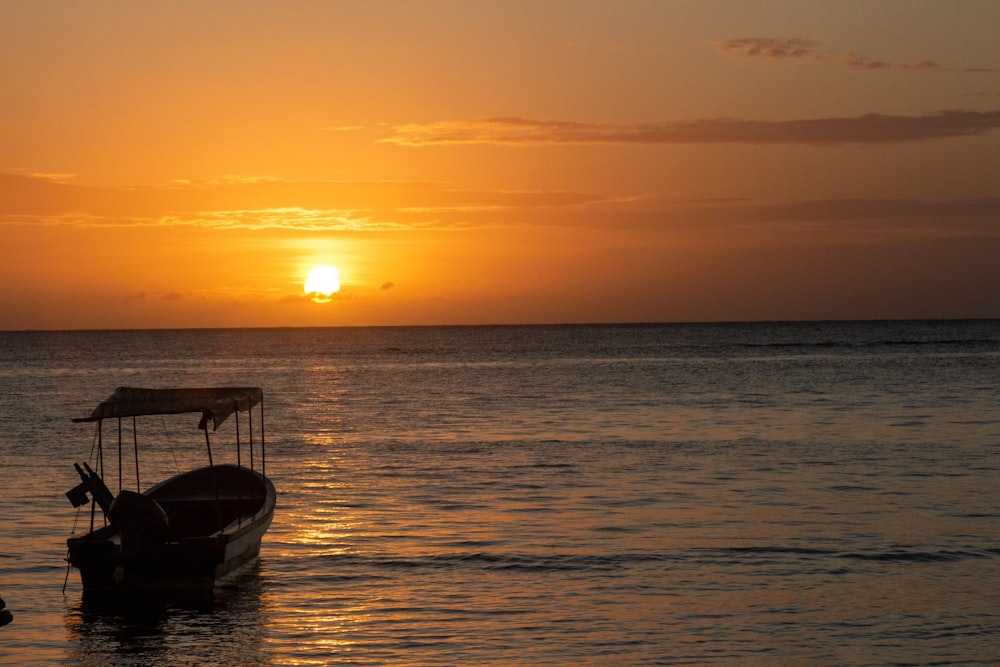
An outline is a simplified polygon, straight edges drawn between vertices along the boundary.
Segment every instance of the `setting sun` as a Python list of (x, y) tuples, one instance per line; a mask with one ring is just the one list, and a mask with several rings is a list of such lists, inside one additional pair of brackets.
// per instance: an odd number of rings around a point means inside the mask
[(331, 301), (331, 296), (340, 290), (339, 271), (331, 265), (321, 264), (313, 267), (310, 271), (304, 286), (304, 291), (315, 303), (327, 303)]

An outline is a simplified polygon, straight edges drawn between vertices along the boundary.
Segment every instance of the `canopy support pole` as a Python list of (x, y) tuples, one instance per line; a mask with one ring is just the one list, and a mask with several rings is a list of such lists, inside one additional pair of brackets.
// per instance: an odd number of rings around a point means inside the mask
[(214, 468), (213, 460), (208, 429), (205, 427), (204, 431), (207, 451), (209, 459), (210, 468)]
[(139, 460), (137, 438), (136, 417), (133, 415), (133, 433), (134, 455), (136, 478), (136, 487), (137, 493), (141, 493), (139, 473)]
[(241, 464), (241, 447), (240, 428), (239, 411), (237, 408), (234, 412), (235, 423), (237, 451), (237, 465), (240, 466)]
[(118, 418), (117, 422), (118, 428), (118, 478), (119, 494), (122, 490), (122, 427), (121, 418)]
[(103, 446), (102, 428), (103, 420), (99, 421), (98, 440), (97, 462), (99, 467), (100, 475), (103, 480), (105, 472), (104, 469)]
[[(255, 472), (254, 463), (254, 444), (253, 413), (252, 406), (247, 412), (248, 416), (249, 430), (250, 469), (253, 472)], [(251, 486), (251, 501), (255, 501), (257, 496), (256, 492), (257, 486), (255, 482)]]
[[(237, 467), (241, 467), (241, 446), (240, 429), (239, 410), (238, 403), (236, 403), (234, 411), (237, 446)], [(238, 503), (237, 507), (238, 525), (242, 525), (242, 489), (241, 485), (237, 484), (237, 499)]]
[(202, 418), (203, 428), (205, 434), (205, 438), (209, 459), (209, 465), (216, 502), (216, 506), (218, 530), (223, 529), (222, 520), (221, 501), (220, 499), (215, 469), (212, 457), (209, 433), (207, 426), (207, 422), (209, 418), (208, 413), (205, 413)]
[(260, 402), (260, 417), (261, 425), (260, 423), (261, 443), (261, 462), (262, 466), (261, 473), (266, 480), (266, 460), (265, 439), (264, 416), (264, 398), (262, 392)]
[[(98, 435), (97, 458), (97, 462), (103, 478), (103, 428), (102, 430), (103, 420), (98, 420)], [(92, 498), (91, 507), (90, 528), (90, 532), (93, 533), (94, 529), (97, 501), (93, 493), (91, 493)]]

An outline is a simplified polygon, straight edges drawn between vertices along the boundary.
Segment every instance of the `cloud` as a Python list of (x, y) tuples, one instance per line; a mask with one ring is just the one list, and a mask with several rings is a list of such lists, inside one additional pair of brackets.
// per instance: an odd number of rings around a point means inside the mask
[(169, 215), (157, 218), (156, 225), (195, 225), (208, 228), (253, 230), (276, 229), (307, 231), (389, 231), (399, 226), (388, 223), (374, 221), (360, 212), (345, 210), (321, 210), (286, 207), (288, 208), (229, 210), (193, 212), (177, 215)]
[(24, 176), (28, 178), (35, 179), (57, 183), (66, 183), (76, 178), (77, 174), (73, 173), (59, 173), (37, 172), (19, 172)]
[(849, 54), (845, 60), (845, 64), (849, 69), (860, 70), (879, 70), (892, 68), (892, 64), (887, 62), (870, 60), (866, 57), (856, 54)]
[(918, 141), (977, 135), (1000, 127), (1000, 110), (980, 112), (976, 111), (951, 110), (920, 116), (907, 116), (872, 114), (854, 117), (807, 119), (776, 121), (721, 118), (638, 124), (607, 124), (506, 117), (401, 125), (394, 128), (395, 135), (379, 141), (407, 146), (451, 144), (494, 144), (517, 145), (562, 144), (799, 144), (824, 145), (851, 144), (883, 144)]
[[(716, 49), (726, 56), (749, 60), (776, 62), (807, 59), (818, 62), (829, 60), (817, 50), (818, 44), (808, 38), (752, 37), (740, 37), (714, 42)], [(900, 63), (873, 59), (859, 53), (850, 53), (844, 59), (844, 64), (848, 69), (856, 71), (900, 70), (914, 72), (997, 73), (999, 69), (974, 67), (960, 68), (946, 67), (931, 59), (925, 59), (909, 63)]]
[(810, 40), (801, 38), (751, 37), (725, 40), (717, 43), (717, 48), (724, 53), (748, 59), (784, 60), (804, 58), (814, 53), (816, 43)]
[(938, 71), (946, 69), (943, 66), (933, 61), (925, 59), (919, 62), (910, 64), (904, 63), (897, 65), (900, 69), (914, 71)]
[(650, 239), (671, 238), (678, 243), (712, 244), (753, 246), (760, 241), (793, 244), (819, 244), (849, 240), (861, 243), (888, 243), (910, 239), (942, 239), (977, 238), (1000, 243), (1000, 198), (937, 200), (860, 198), (847, 198), (770, 203), (739, 201), (728, 203), (695, 203), (652, 197), (645, 200), (606, 206), (546, 219), (547, 225), (584, 230), (613, 230), (619, 234), (647, 235)]
[(950, 71), (946, 68), (934, 61), (927, 59), (914, 63), (896, 63), (872, 60), (860, 54), (850, 53), (845, 60), (845, 64), (849, 69), (856, 70), (865, 70), (870, 71), (877, 70), (896, 69), (908, 71)]
[(380, 290), (384, 291), (388, 291), (394, 288), (395, 284), (392, 282), (386, 282), (381, 285)]
[(573, 209), (604, 199), (596, 195), (567, 191), (521, 191), (460, 189), (448, 184), (425, 182), (281, 182), (249, 179), (192, 183), (174, 182), (160, 187), (90, 187), (66, 184), (38, 177), (0, 174), (0, 225), (35, 225), (85, 227), (162, 227), (189, 226), (221, 230), (282, 230), (311, 232), (366, 233), (467, 229), (472, 226), (505, 225), (509, 211)]
[(836, 199), (804, 201), (778, 205), (750, 205), (741, 208), (744, 219), (757, 220), (838, 221), (863, 221), (876, 219), (895, 220), (918, 218), (934, 219), (945, 218), (974, 218), (985, 219), (990, 222), (1000, 218), (1000, 198), (982, 198), (940, 201), (929, 201), (901, 199), (844, 198)]
[[(261, 183), (240, 186), (236, 193), (258, 203), (262, 208), (233, 208), (228, 186), (195, 187), (198, 196), (174, 186), (145, 190), (142, 197), (132, 199), (133, 189), (92, 188), (0, 175), (0, 224), (39, 225), (83, 228), (167, 227), (178, 226), (216, 230), (281, 231), (330, 234), (411, 233), (481, 229), (513, 229), (533, 226), (603, 228), (609, 225), (657, 229), (664, 225), (679, 229), (786, 224), (840, 225), (871, 220), (911, 221), (922, 226), (929, 220), (964, 221), (953, 229), (1000, 230), (1000, 198), (957, 200), (938, 202), (880, 199), (838, 199), (766, 205), (743, 199), (717, 198), (685, 201), (668, 198), (638, 197), (610, 198), (592, 194), (552, 191), (512, 191), (462, 190), (443, 184), (393, 182), (344, 184), (310, 184), (302, 191), (293, 184)], [(30, 201), (23, 198), (31, 181), (41, 186)], [(388, 292), (395, 285), (387, 281), (379, 288)], [(1000, 112), (994, 112), (993, 124), (1000, 123)], [(291, 205), (310, 202), (315, 208)], [(7, 197), (8, 191), (23, 197)]]

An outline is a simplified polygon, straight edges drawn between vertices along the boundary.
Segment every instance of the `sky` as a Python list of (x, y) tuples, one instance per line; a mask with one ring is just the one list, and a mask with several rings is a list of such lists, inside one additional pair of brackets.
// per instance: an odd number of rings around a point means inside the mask
[[(990, 0), (740, 0), (255, 1), (100, 2), (0, 0), (0, 330), (952, 318), (1000, 318), (1000, 3)], [(323, 300), (303, 290), (310, 269), (320, 263), (337, 267), (341, 289)]]

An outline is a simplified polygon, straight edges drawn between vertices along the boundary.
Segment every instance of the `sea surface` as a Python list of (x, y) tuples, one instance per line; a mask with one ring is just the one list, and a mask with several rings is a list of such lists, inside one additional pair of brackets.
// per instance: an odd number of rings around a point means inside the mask
[[(991, 665), (1000, 658), (1000, 321), (886, 322), (281, 329), (0, 333), (0, 593), (15, 619), (0, 630), (0, 665)], [(63, 493), (79, 482), (71, 463), (92, 460), (95, 424), (72, 424), (121, 385), (154, 387), (258, 385), (265, 393), (266, 467), (279, 492), (277, 510), (256, 565), (205, 600), (111, 603), (84, 598), (76, 570), (67, 571), (65, 539), (89, 527), (89, 509), (74, 510)], [(207, 460), (197, 415), (137, 419), (142, 486)], [(117, 489), (117, 423), (106, 422), (103, 431), (108, 486)], [(233, 418), (212, 435), (215, 461), (235, 460)], [(131, 423), (125, 423), (122, 484), (135, 485)]]

